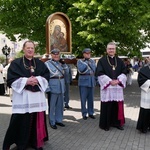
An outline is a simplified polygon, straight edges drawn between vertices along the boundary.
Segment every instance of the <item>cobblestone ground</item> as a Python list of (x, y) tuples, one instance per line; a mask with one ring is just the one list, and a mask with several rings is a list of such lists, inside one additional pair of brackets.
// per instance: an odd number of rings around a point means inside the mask
[[(96, 119), (87, 118), (87, 120), (83, 120), (81, 115), (80, 108), (80, 104), (79, 91), (77, 86), (71, 86), (70, 91), (70, 105), (74, 109), (64, 111), (64, 118), (63, 123), (67, 126), (63, 127), (60, 127), (56, 130), (50, 128), (48, 121), (48, 115), (47, 117), (47, 121), (49, 136), (49, 141), (44, 145), (44, 150), (150, 150), (150, 132), (143, 134), (139, 133), (136, 129), (136, 125), (139, 111), (140, 97), (140, 90), (136, 81), (137, 72), (133, 77), (133, 83), (131, 86), (127, 86), (124, 92), (125, 100), (124, 110), (125, 112), (126, 121), (123, 132), (115, 128), (110, 128), (110, 131), (105, 131), (100, 129), (98, 125), (99, 123), (100, 106), (99, 95), (99, 87), (95, 87), (95, 96), (94, 103), (95, 113)], [(5, 133), (9, 123), (11, 112), (11, 105), (10, 98), (5, 96), (0, 96), (0, 147), (1, 147)], [(16, 145), (13, 145), (12, 150), (14, 146)]]

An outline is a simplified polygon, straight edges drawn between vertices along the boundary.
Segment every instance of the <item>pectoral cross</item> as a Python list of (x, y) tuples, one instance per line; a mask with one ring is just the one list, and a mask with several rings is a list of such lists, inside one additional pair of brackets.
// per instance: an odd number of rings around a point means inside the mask
[(30, 68), (30, 69), (33, 74), (34, 70), (33, 66), (30, 67)]
[(115, 66), (113, 65), (112, 69), (115, 70)]

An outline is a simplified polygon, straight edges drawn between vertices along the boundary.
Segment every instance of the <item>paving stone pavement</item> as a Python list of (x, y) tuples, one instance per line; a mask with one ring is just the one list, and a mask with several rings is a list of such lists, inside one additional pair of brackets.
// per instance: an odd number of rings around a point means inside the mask
[[(127, 86), (124, 91), (125, 101), (124, 108), (126, 121), (123, 132), (115, 128), (112, 128), (108, 131), (101, 130), (98, 125), (99, 124), (100, 104), (99, 91), (99, 87), (95, 87), (95, 94), (94, 103), (95, 113), (96, 119), (87, 118), (87, 120), (83, 120), (81, 115), (80, 108), (80, 102), (78, 86), (71, 86), (70, 91), (70, 105), (73, 109), (64, 111), (64, 118), (63, 123), (67, 126), (63, 127), (60, 127), (56, 130), (50, 128), (48, 121), (48, 115), (47, 117), (47, 121), (49, 137), (49, 141), (45, 143), (44, 150), (150, 150), (150, 131), (146, 134), (139, 133), (136, 129), (136, 125), (139, 111), (140, 97), (140, 90), (136, 81), (137, 73), (134, 73), (133, 78), (133, 83), (131, 86)], [(11, 102), (9, 97), (4, 96), (0, 96), (0, 150), (2, 145), (3, 139), (8, 126), (10, 120), (11, 110)], [(13, 145), (12, 150), (14, 146), (16, 145)], [(27, 149), (30, 150), (32, 149)]]

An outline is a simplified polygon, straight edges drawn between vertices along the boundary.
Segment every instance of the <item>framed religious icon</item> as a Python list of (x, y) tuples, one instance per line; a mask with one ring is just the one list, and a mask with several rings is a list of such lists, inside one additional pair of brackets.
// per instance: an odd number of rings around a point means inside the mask
[(61, 53), (65, 54), (69, 54), (73, 51), (72, 50), (71, 44), (72, 46), (71, 39), (71, 23), (69, 19), (65, 14), (60, 12), (56, 12), (48, 17), (46, 23), (46, 53), (49, 54), (50, 54), (51, 50), (56, 48), (60, 50)]

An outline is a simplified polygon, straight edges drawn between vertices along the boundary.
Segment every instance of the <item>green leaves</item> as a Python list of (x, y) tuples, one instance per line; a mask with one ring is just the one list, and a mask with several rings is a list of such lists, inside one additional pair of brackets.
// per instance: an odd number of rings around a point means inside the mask
[(146, 43), (150, 43), (150, 4), (149, 0), (135, 0), (137, 1), (129, 0), (89, 0), (55, 0), (51, 1), (47, 0), (28, 0), (24, 1), (20, 0), (0, 0), (0, 28), (11, 40), (15, 40), (14, 34), (20, 34), (21, 39), (27, 38), (35, 41), (39, 43), (38, 51), (42, 54), (46, 52), (45, 50), (46, 40), (45, 25), (47, 17), (53, 13), (59, 11), (67, 14), (71, 21), (72, 25), (72, 45), (73, 53), (80, 56), (82, 55), (82, 48), (89, 47), (93, 50), (95, 57), (105, 53), (105, 47), (109, 41), (114, 41), (119, 43), (118, 48), (118, 53), (121, 55), (130, 55), (128, 56), (140, 55), (140, 49), (145, 47)]
[[(97, 55), (98, 50), (100, 54), (101, 53), (105, 52), (101, 49), (109, 42), (114, 41), (119, 43), (118, 48), (118, 52), (123, 53), (125, 55), (129, 54), (133, 56), (134, 52), (140, 54), (140, 49), (143, 48), (146, 42), (150, 42), (147, 37), (149, 32), (148, 30), (150, 21), (148, 24), (146, 17), (149, 13), (150, 15), (149, 1), (139, 1), (141, 0), (133, 1), (131, 0), (127, 1), (123, 0), (117, 1), (108, 0), (104, 0), (100, 2), (94, 0), (88, 3), (84, 3), (86, 2), (81, 0), (75, 3), (74, 7), (76, 7), (78, 12), (79, 12), (78, 16), (76, 20), (81, 25), (80, 27), (80, 31), (77, 31), (82, 38), (82, 39), (86, 41), (88, 45), (92, 45), (92, 49), (95, 49), (95, 55)], [(144, 30), (147, 34), (144, 35), (139, 31)], [(92, 40), (93, 40), (94, 44), (91, 44)], [(146, 12), (145, 10), (146, 7)]]

